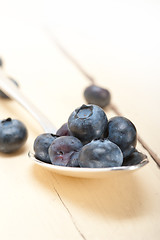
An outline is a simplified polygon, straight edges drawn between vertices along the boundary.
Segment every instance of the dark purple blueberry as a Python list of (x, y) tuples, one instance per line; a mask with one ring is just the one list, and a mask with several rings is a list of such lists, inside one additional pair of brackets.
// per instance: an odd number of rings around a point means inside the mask
[[(0, 96), (1, 98), (10, 99), (4, 92), (0, 90)], [(15, 86), (19, 87), (18, 83), (12, 78), (10, 76), (9, 78), (13, 83), (14, 85), (15, 83)]]
[(109, 105), (110, 104), (111, 96), (110, 92), (108, 90), (95, 85), (90, 85), (92, 86), (87, 87), (84, 92), (84, 96), (87, 102), (87, 103), (92, 104), (94, 104), (100, 106), (102, 108), (103, 108)]
[(108, 121), (107, 117), (103, 109), (98, 106), (94, 105), (83, 105), (79, 108), (78, 108), (74, 111), (73, 111), (68, 120), (68, 127), (71, 132), (71, 134), (81, 140), (82, 143), (85, 144), (89, 143), (90, 141), (94, 139), (101, 138), (106, 130), (107, 132), (107, 127)]
[(83, 145), (82, 144), (79, 139), (76, 138), (72, 136), (62, 136), (54, 140), (54, 142), (50, 145), (49, 149), (49, 153), (50, 159), (52, 164), (62, 166), (70, 166), (75, 167), (79, 166), (78, 164), (78, 160), (79, 152)]
[(112, 118), (111, 118), (108, 123), (108, 139), (119, 146), (123, 154), (124, 158), (125, 158), (131, 154), (135, 149), (137, 141), (137, 133), (136, 129), (134, 125), (131, 121), (124, 117), (117, 116)]
[(147, 158), (147, 157), (146, 155), (142, 153), (137, 151), (136, 149), (133, 153), (126, 158), (124, 158), (123, 162), (123, 166), (129, 166), (138, 164), (143, 161), (143, 160)]
[(48, 150), (51, 144), (58, 136), (51, 133), (45, 133), (40, 135), (35, 139), (33, 149), (34, 147), (35, 157), (38, 159), (47, 163), (51, 163), (49, 155)]
[(69, 124), (65, 123), (57, 130), (56, 135), (63, 136), (70, 136), (71, 134), (69, 130), (68, 125)]
[(20, 121), (15, 119), (8, 118), (6, 119), (1, 121), (0, 124), (0, 152), (7, 153), (15, 152), (15, 151), (19, 149), (23, 146), (27, 139), (28, 133), (26, 128), (24, 124)]
[(115, 167), (121, 166), (123, 161), (123, 155), (119, 147), (115, 144), (106, 139), (104, 140), (94, 140), (83, 147), (80, 152), (79, 157), (79, 163), (80, 167), (96, 168)]

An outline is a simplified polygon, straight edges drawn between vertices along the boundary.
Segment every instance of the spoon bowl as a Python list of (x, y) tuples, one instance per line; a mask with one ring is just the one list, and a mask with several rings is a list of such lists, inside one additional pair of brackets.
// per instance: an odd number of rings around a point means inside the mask
[(43, 161), (37, 159), (32, 152), (29, 152), (28, 155), (34, 162), (35, 163), (40, 166), (52, 171), (52, 172), (63, 175), (68, 176), (82, 178), (104, 178), (108, 176), (110, 174), (121, 173), (128, 172), (132, 172), (141, 168), (146, 165), (149, 161), (148, 162), (147, 158), (140, 162), (140, 163), (130, 166), (111, 167), (105, 168), (89, 168), (71, 167), (59, 166), (43, 162)]

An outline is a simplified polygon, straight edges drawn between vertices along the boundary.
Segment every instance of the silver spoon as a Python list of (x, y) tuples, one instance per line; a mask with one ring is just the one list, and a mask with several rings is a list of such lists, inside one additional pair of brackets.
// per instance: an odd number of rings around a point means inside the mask
[[(103, 178), (111, 174), (119, 172), (119, 173), (130, 172), (137, 170), (141, 168), (147, 164), (149, 162), (147, 158), (142, 161), (138, 164), (130, 166), (113, 167), (105, 168), (88, 168), (68, 167), (58, 166), (51, 164), (43, 162), (35, 158), (33, 153), (29, 152), (28, 154), (29, 158), (33, 160), (35, 163), (56, 173), (68, 176), (76, 177), (89, 178)], [(0, 69), (0, 89), (11, 98), (15, 100), (21, 105), (35, 118), (42, 128), (46, 133), (51, 133), (55, 134), (56, 133), (56, 129), (52, 123), (43, 115), (39, 109), (34, 106), (24, 94), (22, 94), (21, 90), (14, 85), (6, 76), (4, 72)]]

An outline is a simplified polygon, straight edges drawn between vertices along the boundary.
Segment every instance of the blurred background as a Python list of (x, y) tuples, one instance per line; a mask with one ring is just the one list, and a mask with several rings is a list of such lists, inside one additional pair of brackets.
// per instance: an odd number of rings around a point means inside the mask
[[(4, 58), (6, 71), (14, 76), (18, 79), (23, 79), (23, 88), (27, 90), (30, 98), (33, 98), (30, 87), (33, 80), (38, 84), (41, 80), (41, 85), (45, 84), (42, 80), (47, 79), (52, 82), (53, 71), (63, 81), (63, 85), (67, 87), (66, 73), (68, 69), (65, 64), (61, 65), (61, 61), (53, 57), (56, 50), (51, 51), (52, 40), (48, 30), (56, 36), (61, 43), (77, 60), (84, 68), (87, 72), (95, 78), (98, 84), (111, 90), (114, 102), (123, 114), (130, 118), (140, 130), (140, 132), (152, 147), (152, 141), (157, 142), (153, 147), (158, 153), (160, 137), (158, 133), (160, 129), (160, 116), (159, 112), (160, 100), (160, 1), (152, 0), (117, 1), (99, 0), (80, 0), (82, 1), (64, 0), (26, 0), (0, 0), (0, 55)], [(75, 80), (76, 86), (78, 81), (82, 81), (83, 86), (87, 85), (87, 80), (80, 77)], [(157, 126), (157, 132), (152, 131), (153, 124)], [(72, 98), (78, 95), (77, 93), (73, 94), (69, 103), (73, 102)], [(62, 107), (59, 99), (59, 106), (53, 104), (54, 108)], [(54, 85), (57, 92), (59, 87), (55, 81)], [(144, 126), (145, 131), (140, 127)]]

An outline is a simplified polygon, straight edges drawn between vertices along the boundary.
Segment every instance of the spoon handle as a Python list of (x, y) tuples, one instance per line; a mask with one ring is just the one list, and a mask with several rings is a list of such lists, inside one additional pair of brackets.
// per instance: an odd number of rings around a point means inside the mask
[(38, 108), (34, 106), (26, 96), (21, 92), (19, 88), (12, 83), (6, 76), (2, 69), (0, 69), (0, 89), (11, 98), (15, 100), (27, 110), (38, 122), (44, 131), (44, 132), (48, 133), (52, 133), (54, 134), (56, 133), (56, 129), (52, 123), (44, 116)]

